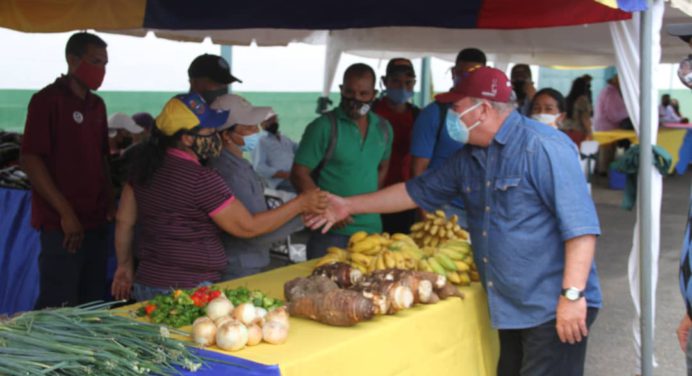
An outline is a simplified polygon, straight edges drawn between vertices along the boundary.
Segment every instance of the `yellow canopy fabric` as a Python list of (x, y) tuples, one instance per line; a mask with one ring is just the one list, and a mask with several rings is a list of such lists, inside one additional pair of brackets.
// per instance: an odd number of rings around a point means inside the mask
[(29, 32), (63, 32), (84, 29), (112, 30), (121, 29), (133, 29), (142, 28), (143, 24), (146, 6), (146, 0), (5, 0), (0, 2), (0, 27)]
[[(265, 343), (228, 354), (264, 364), (279, 365), (282, 376), (397, 375), (467, 375), (490, 376), (496, 374), (496, 366), (499, 356), (499, 341), (496, 331), (491, 328), (485, 292), (477, 282), (473, 286), (461, 288), (466, 296), (464, 300), (453, 298), (431, 305), (420, 305), (391, 316), (381, 316), (349, 328), (333, 327), (300, 318), (291, 318), (288, 341), (281, 345), (270, 345)], [(313, 262), (306, 262), (219, 284), (225, 288), (245, 286), (251, 289), (259, 289), (275, 297), (283, 297), (283, 284), (288, 280), (310, 274)]]

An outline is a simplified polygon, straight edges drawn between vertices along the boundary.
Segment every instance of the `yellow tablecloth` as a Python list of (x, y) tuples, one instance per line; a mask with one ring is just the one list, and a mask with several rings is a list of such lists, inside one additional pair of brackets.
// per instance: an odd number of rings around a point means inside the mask
[[(679, 151), (683, 143), (687, 129), (671, 129), (661, 128), (658, 132), (658, 137), (657, 144), (670, 153), (672, 157), (671, 173), (679, 160)], [(593, 139), (601, 144), (607, 144), (626, 139), (635, 144), (639, 142), (638, 137), (634, 130), (613, 130), (611, 131), (599, 131), (593, 133)]]
[[(260, 363), (272, 365), (278, 364), (283, 376), (335, 375), (471, 375), (488, 376), (496, 374), (496, 365), (499, 354), (499, 342), (496, 331), (491, 328), (485, 293), (478, 283), (462, 288), (466, 299), (451, 298), (434, 305), (420, 305), (392, 316), (382, 316), (349, 328), (332, 327), (308, 320), (292, 317), (288, 341), (282, 345), (263, 344), (228, 354)], [(308, 275), (312, 269), (309, 262), (277, 269), (257, 275), (221, 283), (224, 288), (244, 286), (253, 289), (259, 289), (275, 297), (283, 297), (283, 282), (296, 277)]]

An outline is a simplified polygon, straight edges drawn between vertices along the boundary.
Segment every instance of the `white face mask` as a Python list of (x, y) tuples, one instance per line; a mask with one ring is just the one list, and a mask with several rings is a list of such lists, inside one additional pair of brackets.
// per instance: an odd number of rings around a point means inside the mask
[(537, 121), (551, 126), (555, 128), (557, 128), (557, 119), (559, 118), (560, 114), (554, 114), (540, 113), (538, 114), (534, 114), (530, 117)]

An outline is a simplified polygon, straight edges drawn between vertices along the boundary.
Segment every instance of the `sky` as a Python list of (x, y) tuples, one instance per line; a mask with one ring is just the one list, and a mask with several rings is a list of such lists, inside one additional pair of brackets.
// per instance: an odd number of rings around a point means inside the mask
[[(187, 67), (194, 57), (204, 53), (220, 54), (220, 47), (207, 40), (203, 43), (179, 42), (156, 38), (151, 34), (144, 38), (101, 33), (101, 37), (108, 43), (109, 62), (106, 77), (101, 90), (112, 91), (187, 91)], [(322, 92), (323, 82), (325, 45), (292, 44), (286, 47), (233, 46), (232, 73), (244, 82), (233, 84), (233, 90), (239, 91), (300, 92)], [(38, 89), (45, 86), (66, 70), (64, 58), (64, 46), (71, 33), (54, 33), (50, 34), (26, 33), (0, 28), (0, 46), (5, 52), (0, 64), (0, 89)], [(387, 61), (344, 54), (340, 61), (331, 91), (338, 91), (338, 84), (345, 68), (354, 62), (363, 62), (372, 66), (380, 77), (384, 72)], [(450, 63), (433, 57), (431, 64), (434, 88), (437, 92), (447, 88), (451, 85)], [(660, 65), (656, 80), (665, 88), (683, 88), (675, 76), (671, 65)], [(420, 58), (414, 61), (415, 70), (420, 72)]]

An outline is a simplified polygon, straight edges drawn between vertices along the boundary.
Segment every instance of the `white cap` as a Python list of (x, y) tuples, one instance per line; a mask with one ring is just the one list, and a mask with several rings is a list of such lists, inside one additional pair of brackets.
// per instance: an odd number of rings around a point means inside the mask
[(218, 109), (230, 112), (226, 123), (217, 129), (222, 130), (238, 124), (243, 125), (257, 125), (273, 115), (272, 107), (258, 107), (254, 106), (244, 98), (240, 96), (232, 94), (225, 94), (215, 99), (211, 106), (212, 109)]
[(118, 129), (122, 129), (127, 131), (133, 134), (138, 134), (144, 131), (144, 129), (135, 123), (131, 116), (124, 113), (119, 112), (110, 116), (108, 120), (109, 137), (115, 137)]

